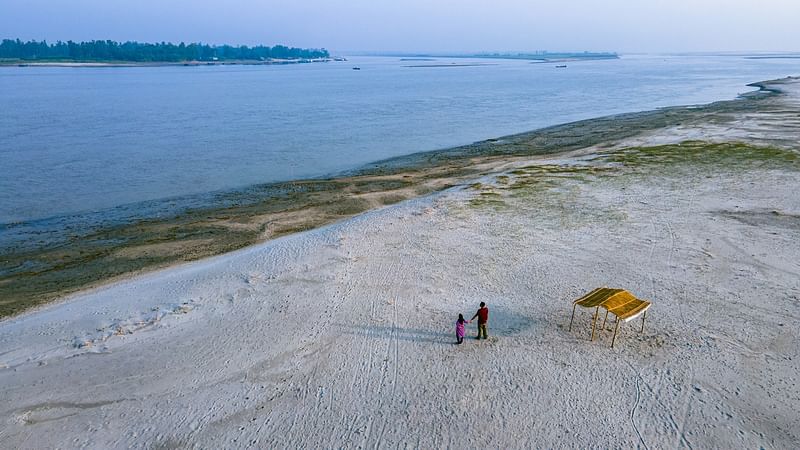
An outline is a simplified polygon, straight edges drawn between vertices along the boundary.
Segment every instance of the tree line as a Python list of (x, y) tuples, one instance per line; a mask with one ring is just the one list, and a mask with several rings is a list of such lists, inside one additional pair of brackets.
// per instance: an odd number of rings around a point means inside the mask
[(133, 41), (123, 42), (96, 40), (86, 42), (60, 41), (53, 43), (32, 40), (25, 42), (18, 40), (4, 39), (0, 45), (0, 59), (36, 60), (114, 61), (155, 62), (207, 61), (220, 60), (306, 59), (330, 57), (326, 49), (305, 49), (276, 45), (272, 47), (260, 45), (252, 47), (223, 45), (217, 46), (199, 43), (177, 44), (163, 42), (159, 43), (142, 43)]

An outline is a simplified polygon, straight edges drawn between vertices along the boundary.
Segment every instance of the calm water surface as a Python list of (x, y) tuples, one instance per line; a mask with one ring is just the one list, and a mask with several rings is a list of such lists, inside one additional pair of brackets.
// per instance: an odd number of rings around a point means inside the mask
[(489, 65), (466, 67), (407, 67), (411, 65), (463, 62), (467, 60), (403, 61), (398, 58), (361, 57), (345, 62), (276, 66), (225, 66), (134, 68), (0, 68), (0, 225), (0, 233), (81, 216), (111, 217), (122, 208), (129, 217), (143, 216), (193, 198), (200, 203), (206, 194), (260, 183), (328, 175), (394, 156), (449, 147), (580, 119), (665, 106), (702, 103), (731, 98), (750, 89), (745, 84), (800, 73), (799, 60), (752, 60), (737, 56), (708, 57), (626, 56), (619, 60), (568, 63), (568, 68), (510, 60), (475, 60)]

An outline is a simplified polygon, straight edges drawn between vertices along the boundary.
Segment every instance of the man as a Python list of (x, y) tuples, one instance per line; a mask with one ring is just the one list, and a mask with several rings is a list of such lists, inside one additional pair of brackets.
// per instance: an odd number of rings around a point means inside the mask
[(477, 316), (478, 320), (478, 334), (476, 338), (480, 340), (482, 335), (484, 340), (488, 338), (487, 327), (488, 319), (489, 315), (489, 311), (484, 302), (480, 302), (480, 308), (473, 317), (472, 320), (474, 320)]

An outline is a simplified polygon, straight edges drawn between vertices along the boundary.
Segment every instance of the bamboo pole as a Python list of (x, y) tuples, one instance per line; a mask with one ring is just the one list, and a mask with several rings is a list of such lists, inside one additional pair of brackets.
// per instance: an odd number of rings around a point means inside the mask
[(573, 308), (572, 315), (569, 327), (569, 331), (571, 331), (572, 326), (574, 318), (576, 308), (577, 304), (574, 304)]
[(620, 321), (618, 320), (617, 319), (616, 324), (614, 331), (614, 334), (612, 340), (611, 348), (613, 348), (615, 343), (615, 341), (617, 334), (619, 326)]

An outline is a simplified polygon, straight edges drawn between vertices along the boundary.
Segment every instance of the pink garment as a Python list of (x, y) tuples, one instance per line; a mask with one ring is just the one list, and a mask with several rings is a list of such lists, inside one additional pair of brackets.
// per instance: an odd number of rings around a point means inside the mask
[(458, 338), (463, 338), (465, 335), (465, 326), (466, 321), (460, 324), (457, 320), (456, 323), (456, 334)]

